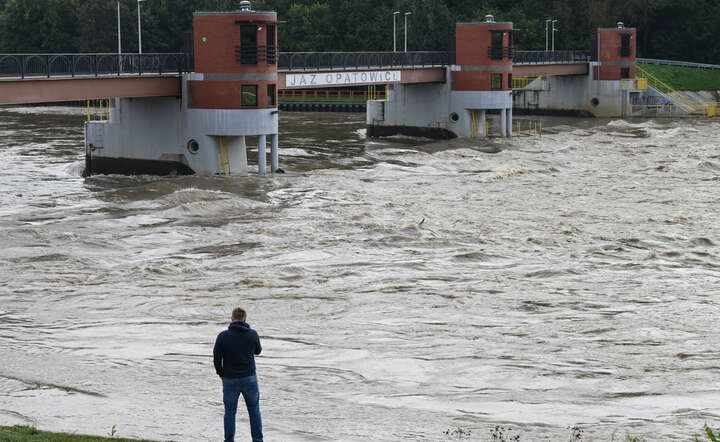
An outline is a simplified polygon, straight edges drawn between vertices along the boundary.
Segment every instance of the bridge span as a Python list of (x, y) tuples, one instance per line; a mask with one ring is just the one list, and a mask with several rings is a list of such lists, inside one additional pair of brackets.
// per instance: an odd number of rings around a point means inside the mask
[[(155, 54), (0, 54), (0, 104), (18, 104), (75, 101), (111, 98), (130, 98), (182, 96), (181, 77), (193, 72), (191, 54), (177, 53)], [(452, 65), (449, 52), (420, 52), (319, 52), (279, 53), (278, 70), (278, 88), (282, 90), (375, 85), (442, 83), (446, 81), (446, 68)], [(546, 75), (588, 75), (590, 58), (589, 53), (577, 51), (514, 51), (513, 56), (513, 75), (524, 77), (536, 77)]]

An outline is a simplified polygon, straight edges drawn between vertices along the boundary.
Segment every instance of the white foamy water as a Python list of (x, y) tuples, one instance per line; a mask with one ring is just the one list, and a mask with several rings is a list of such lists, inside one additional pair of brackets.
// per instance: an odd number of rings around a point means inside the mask
[[(183, 441), (220, 440), (222, 433), (222, 400), (210, 357), (212, 345), (232, 307), (243, 305), (264, 340), (265, 351), (258, 363), (268, 441), (447, 441), (445, 430), (459, 428), (473, 433), (465, 440), (488, 440), (494, 425), (510, 426), (524, 440), (569, 441), (571, 425), (581, 427), (587, 440), (607, 440), (626, 431), (653, 441), (690, 440), (706, 422), (720, 427), (716, 327), (720, 262), (717, 185), (720, 181), (719, 123), (703, 121), (546, 120), (550, 132), (542, 138), (431, 143), (416, 139), (364, 140), (362, 114), (283, 114), (284, 176), (236, 178), (79, 177), (78, 166), (82, 160), (82, 117), (76, 112), (0, 111), (5, 172), (0, 178), (0, 399), (0, 424), (28, 423), (47, 429), (106, 435), (115, 424), (120, 436)], [(241, 412), (238, 440), (250, 439)]]

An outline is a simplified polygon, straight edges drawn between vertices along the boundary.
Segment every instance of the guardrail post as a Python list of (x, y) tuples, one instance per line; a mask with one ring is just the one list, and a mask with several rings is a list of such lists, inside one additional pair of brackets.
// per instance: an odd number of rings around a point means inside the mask
[(50, 78), (51, 74), (50, 60), (50, 56), (46, 54), (45, 58), (47, 74), (47, 78)]
[(71, 57), (70, 55), (71, 72), (71, 76), (74, 77), (75, 77), (76, 64), (75, 63), (75, 57), (73, 54)]
[(95, 73), (95, 77), (98, 77), (98, 72), (99, 68), (98, 63), (98, 57), (97, 55), (93, 55), (93, 62)]
[(143, 55), (143, 54), (138, 54), (138, 73), (141, 77), (143, 73), (142, 61)]
[(20, 57), (21, 69), (21, 79), (24, 79), (25, 77), (25, 57), (21, 55)]

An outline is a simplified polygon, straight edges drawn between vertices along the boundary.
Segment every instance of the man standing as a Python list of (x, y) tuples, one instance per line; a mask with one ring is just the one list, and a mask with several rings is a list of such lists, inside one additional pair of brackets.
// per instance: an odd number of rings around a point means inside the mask
[(253, 442), (263, 442), (262, 426), (259, 402), (260, 395), (256, 372), (254, 356), (260, 354), (262, 350), (258, 334), (246, 323), (247, 315), (246, 311), (241, 308), (235, 308), (232, 313), (230, 327), (218, 335), (213, 352), (216, 373), (222, 378), (223, 386), (223, 398), (225, 409), (224, 422), (225, 442), (234, 442), (236, 414), (240, 394), (242, 394), (248, 411)]

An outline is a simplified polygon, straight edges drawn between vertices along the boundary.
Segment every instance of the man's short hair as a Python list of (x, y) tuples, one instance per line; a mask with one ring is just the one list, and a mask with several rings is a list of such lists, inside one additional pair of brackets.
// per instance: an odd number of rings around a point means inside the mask
[(235, 308), (232, 312), (232, 318), (233, 320), (238, 321), (245, 322), (247, 318), (247, 313), (244, 309), (237, 307), (239, 308)]

